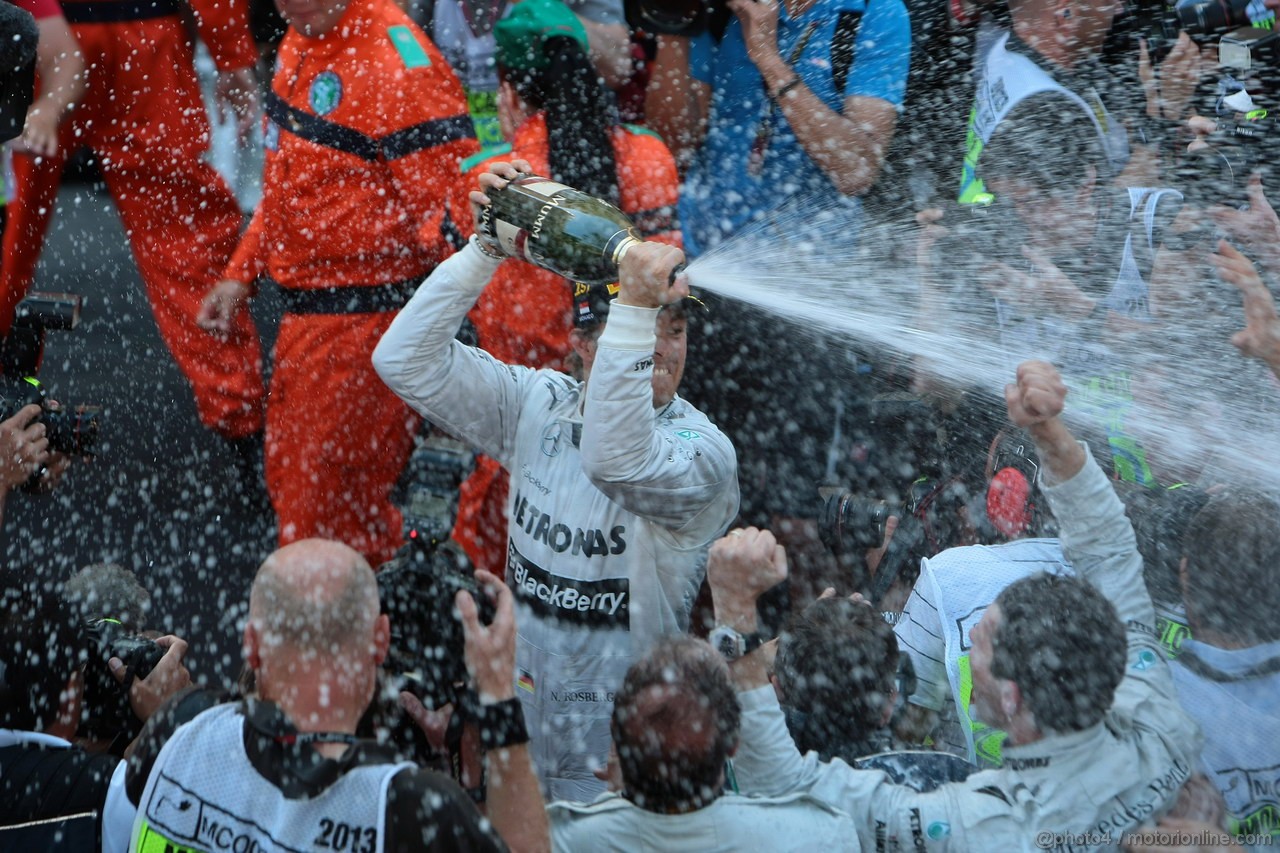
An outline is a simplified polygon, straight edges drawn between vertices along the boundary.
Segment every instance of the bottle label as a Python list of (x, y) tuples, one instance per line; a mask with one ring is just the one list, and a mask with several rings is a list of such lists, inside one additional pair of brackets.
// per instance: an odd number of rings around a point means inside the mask
[(527, 223), (527, 228), (506, 220), (500, 211), (493, 211), (492, 231), (495, 238), (507, 253), (538, 264), (544, 258), (537, 250), (539, 240), (543, 237), (544, 229), (553, 227), (552, 217), (561, 204), (560, 192), (573, 190), (572, 188), (554, 181), (540, 178), (532, 178), (519, 181), (520, 194), (525, 202), (541, 200), (541, 204), (536, 204), (530, 209), (521, 210), (521, 219)]

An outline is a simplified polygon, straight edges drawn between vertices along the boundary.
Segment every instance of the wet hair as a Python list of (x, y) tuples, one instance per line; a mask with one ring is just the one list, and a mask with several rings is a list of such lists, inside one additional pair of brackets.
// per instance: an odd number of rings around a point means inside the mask
[(1274, 497), (1243, 489), (1213, 496), (1191, 522), (1183, 541), (1187, 564), (1185, 574), (1184, 595), (1193, 635), (1198, 627), (1204, 627), (1243, 643), (1254, 645), (1280, 640), (1280, 589), (1274, 577), (1275, 568), (1280, 561), (1280, 506)]
[(723, 788), (723, 766), (736, 747), (742, 711), (724, 661), (706, 642), (686, 637), (665, 639), (629, 670), (616, 697), (611, 722), (611, 733), (618, 755), (626, 796), (641, 808), (658, 813), (680, 813), (703, 807), (718, 797)]
[(799, 615), (781, 637), (774, 668), (792, 736), (801, 752), (816, 751), (826, 760), (833, 756), (856, 757), (870, 751), (859, 747), (868, 743), (882, 726), (884, 708), (894, 689), (900, 651), (892, 628), (875, 609), (842, 597), (816, 600)]
[(1082, 730), (1099, 722), (1110, 708), (1124, 671), (1127, 648), (1124, 628), (1112, 604), (1098, 590), (1080, 578), (1040, 573), (1019, 580), (1004, 589), (996, 599), (1003, 618), (993, 637), (992, 675), (1015, 682), (1041, 731), (1065, 732)]
[(85, 623), (106, 617), (118, 620), (126, 630), (134, 633), (142, 631), (145, 621), (144, 617), (151, 607), (151, 596), (141, 585), (132, 571), (113, 563), (98, 563), (86, 567), (66, 582), (63, 593), (68, 601), (78, 608)]
[(567, 36), (545, 40), (542, 47), (549, 60), (544, 69), (499, 68), (504, 80), (512, 84), (522, 99), (532, 107), (544, 113), (547, 128), (550, 173), (553, 179), (616, 205), (620, 199), (612, 132), (617, 123), (616, 106), (582, 46), (573, 38)]
[(1111, 169), (1094, 124), (1078, 105), (1061, 94), (1044, 94), (1031, 97), (1017, 106), (1001, 121), (980, 155), (977, 172), (983, 178), (1020, 180), (1046, 195), (1071, 198), (1089, 178), (1088, 167), (1093, 166), (1099, 187), (1109, 179)]
[(1208, 495), (1197, 487), (1186, 485), (1171, 489), (1145, 487), (1140, 485), (1118, 482), (1113, 484), (1125, 505), (1126, 512), (1134, 529), (1138, 549), (1143, 559), (1144, 581), (1153, 599), (1160, 604), (1175, 605), (1181, 601), (1180, 562), (1184, 551), (1183, 538), (1192, 520), (1208, 501)]
[(66, 600), (59, 585), (29, 583), (21, 587), (5, 590), (0, 617), (0, 660), (5, 701), (0, 702), (0, 726), (27, 731), (43, 731), (56, 721), (66, 683), (79, 667), (90, 659), (90, 644), (82, 629), (83, 621), (78, 618), (80, 608)]

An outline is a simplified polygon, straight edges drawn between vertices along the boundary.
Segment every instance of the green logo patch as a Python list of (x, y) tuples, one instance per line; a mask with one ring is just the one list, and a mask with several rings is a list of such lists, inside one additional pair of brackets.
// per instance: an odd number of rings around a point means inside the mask
[(676, 431), (676, 435), (681, 438), (688, 440), (697, 440), (701, 438), (700, 433), (687, 429), (684, 429)]
[(940, 821), (930, 823), (927, 828), (926, 833), (930, 839), (937, 840), (944, 838), (950, 835), (950, 828), (949, 823)]
[(309, 93), (309, 103), (314, 113), (318, 116), (323, 116), (335, 110), (341, 101), (343, 87), (340, 79), (337, 74), (331, 71), (325, 71), (316, 76), (311, 85)]
[(1149, 669), (1156, 665), (1157, 661), (1156, 655), (1149, 650), (1144, 649), (1139, 652), (1133, 665), (1132, 669), (1139, 671), (1144, 671)]
[(410, 69), (430, 67), (431, 60), (410, 27), (399, 25), (388, 28), (388, 34), (406, 67)]

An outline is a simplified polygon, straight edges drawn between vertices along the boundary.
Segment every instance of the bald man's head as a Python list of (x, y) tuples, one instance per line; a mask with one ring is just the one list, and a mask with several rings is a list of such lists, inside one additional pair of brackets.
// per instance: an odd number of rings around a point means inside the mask
[(280, 646), (303, 652), (312, 650), (326, 653), (368, 642), (379, 614), (379, 601), (374, 575), (369, 565), (359, 553), (344, 544), (327, 540), (307, 539), (282, 547), (267, 558), (260, 568), (253, 584), (250, 600), (250, 621), (266, 652)]

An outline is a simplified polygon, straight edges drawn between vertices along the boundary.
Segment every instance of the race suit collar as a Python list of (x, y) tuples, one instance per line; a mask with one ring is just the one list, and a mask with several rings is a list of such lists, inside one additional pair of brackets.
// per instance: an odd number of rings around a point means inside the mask
[(1004, 758), (1003, 767), (1019, 771), (1030, 770), (1036, 768), (1048, 768), (1053, 762), (1070, 758), (1073, 754), (1094, 755), (1104, 748), (1102, 741), (1108, 736), (1104, 722), (1099, 722), (1083, 730), (1063, 733), (1048, 733), (1035, 742), (1015, 746), (1006, 744), (1001, 748)]

